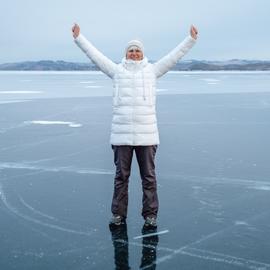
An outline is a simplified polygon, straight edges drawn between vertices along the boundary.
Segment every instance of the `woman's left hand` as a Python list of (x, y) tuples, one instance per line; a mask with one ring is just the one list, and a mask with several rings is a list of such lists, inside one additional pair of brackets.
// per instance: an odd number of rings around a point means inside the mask
[(194, 25), (191, 25), (190, 32), (191, 37), (195, 39), (197, 39), (198, 30), (196, 29)]

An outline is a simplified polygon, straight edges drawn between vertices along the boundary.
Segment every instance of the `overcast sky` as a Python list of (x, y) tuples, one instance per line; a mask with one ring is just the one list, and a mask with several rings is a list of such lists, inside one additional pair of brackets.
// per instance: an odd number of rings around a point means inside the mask
[(42, 59), (87, 62), (88, 60), (74, 43), (71, 33), (71, 27), (75, 21), (80, 25), (82, 33), (102, 52), (115, 61), (119, 61), (122, 57), (127, 42), (131, 39), (138, 38), (143, 41), (148, 59), (156, 60), (172, 49), (189, 34), (190, 25), (194, 24), (199, 30), (199, 38), (194, 48), (185, 56), (185, 60), (194, 59), (203, 60), (252, 59), (270, 60), (270, 18), (269, 14), (270, 8), (270, 0), (184, 0), (138, 0), (134, 1), (122, 0), (72, 0), (9, 0), (1, 2), (0, 29), (1, 33), (0, 56), (0, 63)]

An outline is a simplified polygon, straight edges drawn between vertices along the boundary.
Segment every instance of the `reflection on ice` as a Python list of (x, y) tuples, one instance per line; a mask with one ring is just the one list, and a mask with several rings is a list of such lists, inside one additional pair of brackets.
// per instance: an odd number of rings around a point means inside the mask
[[(128, 241), (127, 223), (113, 228), (110, 228), (114, 250), (114, 255), (115, 269), (121, 269), (126, 270), (130, 269), (129, 256), (129, 239)], [(140, 263), (141, 264), (137, 263), (137, 269), (149, 269), (153, 270), (156, 269), (156, 251), (158, 250), (158, 246), (159, 238), (158, 233), (156, 233), (156, 229), (147, 229), (143, 228), (142, 231), (143, 235), (142, 236), (142, 243), (140, 244), (136, 242), (131, 242), (130, 244), (142, 248), (142, 254), (141, 258)]]

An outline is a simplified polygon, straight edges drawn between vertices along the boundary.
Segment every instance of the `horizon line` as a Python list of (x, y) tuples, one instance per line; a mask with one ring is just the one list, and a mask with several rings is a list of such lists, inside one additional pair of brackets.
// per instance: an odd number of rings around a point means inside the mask
[[(270, 62), (270, 59), (258, 59), (240, 58), (229, 58), (227, 59), (218, 59), (214, 60), (200, 59), (191, 59), (179, 60), (178, 63), (185, 62), (194, 61), (198, 61), (217, 62), (236, 61), (257, 61)], [(1, 62), (0, 65), (6, 64), (10, 64), (26, 62), (39, 62), (46, 61), (57, 62), (61, 62), (81, 64), (91, 64), (95, 65), (91, 60), (84, 62), (71, 61), (60, 59), (55, 60), (51, 59), (41, 59), (39, 60), (22, 60), (10, 62)], [(155, 60), (149, 59), (150, 62), (154, 62), (159, 60)], [(120, 60), (119, 64), (121, 62)], [(112, 61), (114, 61), (113, 59)]]

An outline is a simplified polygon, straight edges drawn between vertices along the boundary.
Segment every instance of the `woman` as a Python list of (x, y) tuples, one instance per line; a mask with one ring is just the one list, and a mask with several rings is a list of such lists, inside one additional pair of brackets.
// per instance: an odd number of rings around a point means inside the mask
[(128, 197), (128, 184), (133, 153), (135, 151), (139, 167), (143, 190), (143, 202), (142, 215), (145, 221), (143, 227), (157, 227), (156, 220), (159, 206), (155, 171), (155, 164), (154, 160), (157, 148), (160, 143), (156, 115), (156, 80), (170, 70), (188, 51), (196, 42), (198, 32), (196, 28), (192, 25), (190, 29), (190, 34), (187, 38), (168, 54), (155, 63), (149, 63), (147, 57), (144, 56), (144, 48), (142, 43), (138, 40), (131, 40), (127, 45), (125, 51), (125, 55), (120, 64), (114, 63), (99, 51), (81, 34), (79, 25), (75, 24), (72, 28), (73, 36), (75, 42), (90, 59), (107, 75), (113, 80), (114, 91), (113, 92), (113, 112), (110, 141), (114, 154), (114, 161), (116, 168), (116, 172), (114, 182), (114, 191), (111, 208), (113, 216), (110, 222), (111, 227), (120, 225), (125, 223), (127, 215)]

